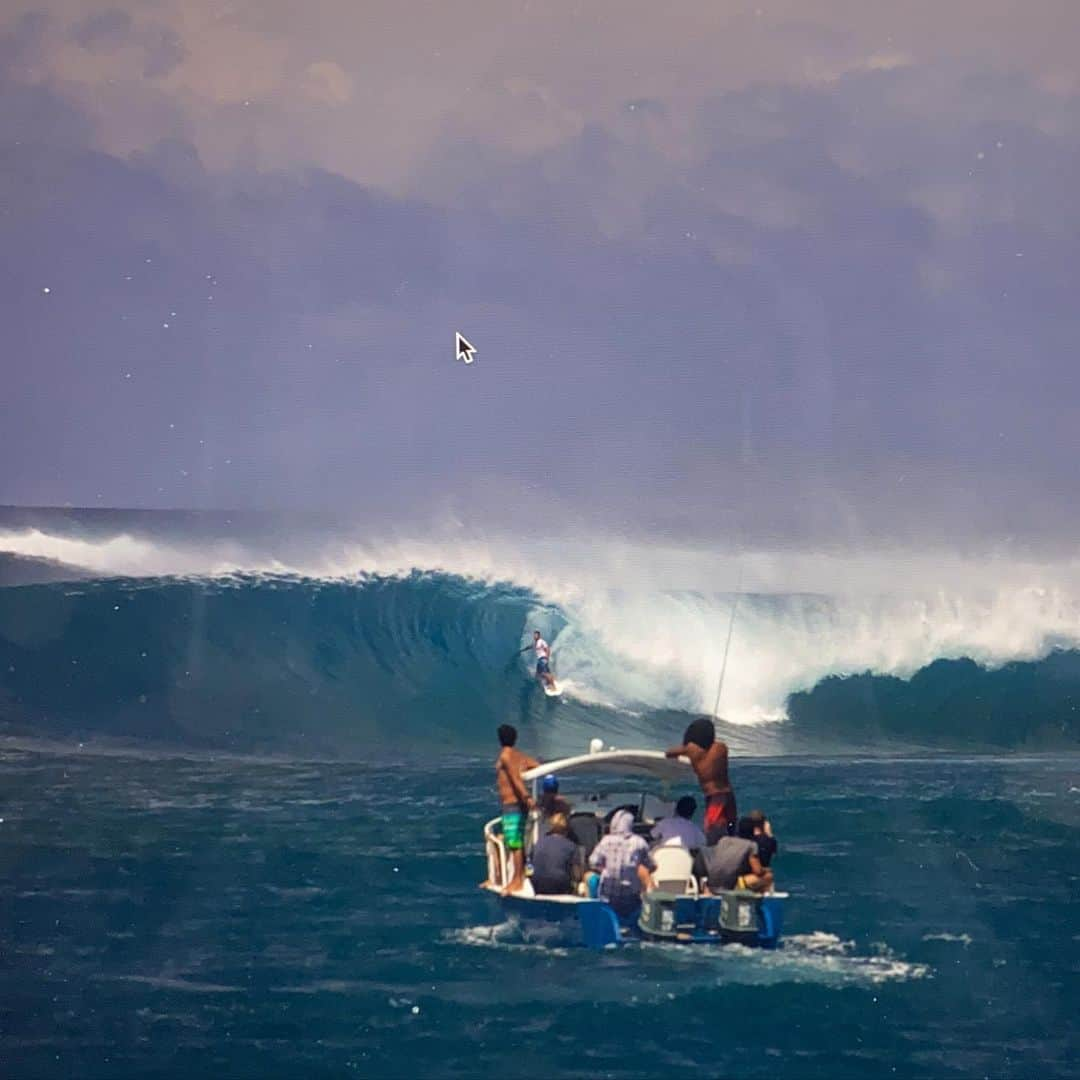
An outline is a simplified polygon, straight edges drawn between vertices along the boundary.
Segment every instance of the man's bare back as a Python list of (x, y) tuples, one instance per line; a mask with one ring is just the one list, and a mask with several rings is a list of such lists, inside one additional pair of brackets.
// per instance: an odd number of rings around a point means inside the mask
[(538, 765), (538, 761), (514, 747), (507, 746), (502, 749), (496, 761), (496, 777), (499, 796), (502, 806), (525, 805), (531, 800), (521, 777), (522, 773)]
[[(526, 827), (529, 815), (535, 805), (521, 773), (539, 764), (535, 759), (516, 749), (517, 731), (512, 725), (504, 724), (497, 729), (501, 750), (495, 763), (496, 781), (502, 809), (502, 839), (509, 857), (511, 874), (509, 882), (498, 881), (502, 895), (514, 893), (523, 886), (525, 878), (525, 861)], [(493, 882), (489, 878), (480, 887), (490, 888)]]
[(684, 734), (683, 744), (666, 750), (666, 756), (670, 758), (684, 756), (688, 758), (699, 781), (702, 791), (706, 797), (730, 793), (731, 787), (728, 772), (729, 749), (726, 743), (715, 736), (715, 726), (710, 718), (700, 718), (689, 725)]
[(686, 730), (683, 745), (670, 748), (665, 752), (667, 757), (687, 757), (692, 765), (706, 799), (705, 832), (711, 843), (714, 837), (734, 827), (737, 810), (728, 772), (729, 752), (727, 744), (715, 736), (715, 727), (711, 719), (702, 718), (690, 724)]
[(731, 790), (728, 772), (729, 751), (726, 743), (717, 739), (706, 751), (692, 743), (686, 744), (685, 751), (698, 778), (702, 791), (706, 797), (717, 795), (727, 795)]

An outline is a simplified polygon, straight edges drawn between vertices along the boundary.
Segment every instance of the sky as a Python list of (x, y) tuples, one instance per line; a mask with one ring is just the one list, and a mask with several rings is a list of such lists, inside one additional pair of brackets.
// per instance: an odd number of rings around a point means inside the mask
[[(1071, 0), (689, 2), (356, 2), (6, 2), (0, 18), (0, 499), (2, 504), (334, 509), (374, 519), (445, 517), (543, 529), (573, 521), (628, 532), (838, 543), (1069, 544), (1078, 516), (1080, 210), (1076, 194), (1080, 160), (1080, 7)], [(456, 330), (478, 349), (473, 365), (454, 359)]]

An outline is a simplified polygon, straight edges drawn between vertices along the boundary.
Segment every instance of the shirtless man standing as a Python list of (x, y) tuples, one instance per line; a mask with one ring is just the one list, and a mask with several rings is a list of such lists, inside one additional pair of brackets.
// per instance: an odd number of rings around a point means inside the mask
[[(502, 896), (518, 891), (524, 883), (525, 872), (524, 845), (528, 812), (536, 807), (529, 794), (521, 774), (540, 763), (516, 748), (517, 732), (513, 725), (503, 724), (498, 729), (497, 734), (502, 748), (495, 764), (497, 785), (502, 811), (502, 832), (504, 844), (510, 853), (513, 867), (511, 881), (502, 889)], [(489, 887), (491, 882), (486, 880), (481, 887)]]
[(729, 753), (727, 744), (716, 737), (714, 722), (709, 718), (700, 718), (689, 725), (684, 734), (683, 745), (670, 748), (664, 753), (668, 758), (688, 757), (699, 781), (706, 803), (703, 825), (707, 843), (714, 844), (719, 837), (728, 835), (735, 826), (737, 816), (735, 796), (728, 775), (728, 763)]

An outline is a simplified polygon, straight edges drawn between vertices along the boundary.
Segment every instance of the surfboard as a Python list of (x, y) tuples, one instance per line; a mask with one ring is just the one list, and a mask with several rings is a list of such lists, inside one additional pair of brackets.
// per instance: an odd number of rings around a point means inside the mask
[(542, 682), (541, 685), (546, 696), (551, 697), (560, 697), (562, 692), (557, 683), (553, 686), (547, 684)]

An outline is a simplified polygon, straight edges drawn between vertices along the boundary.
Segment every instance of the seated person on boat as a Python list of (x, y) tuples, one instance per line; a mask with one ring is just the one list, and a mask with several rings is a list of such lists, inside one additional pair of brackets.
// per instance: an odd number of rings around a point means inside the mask
[[(752, 829), (752, 833), (744, 838), (753, 839), (758, 846), (758, 854), (763, 867), (768, 868), (777, 850), (778, 844), (773, 832), (771, 823), (761, 809), (755, 809), (750, 812), (743, 821), (748, 823)], [(739, 835), (743, 835), (743, 824), (741, 821)]]
[(655, 869), (655, 863), (650, 854), (646, 840), (633, 832), (634, 814), (628, 810), (620, 808), (612, 817), (609, 833), (600, 840), (589, 858), (589, 868), (600, 872), (599, 897), (608, 901), (617, 914), (624, 917), (632, 914), (639, 904), (641, 893), (654, 887), (651, 871)]
[[(736, 889), (744, 889), (763, 893), (772, 890), (774, 880), (772, 871), (763, 866), (759, 857), (757, 845), (754, 840), (743, 835), (733, 836), (721, 836), (715, 843), (700, 849), (695, 859), (694, 873), (702, 882), (702, 893), (707, 894)], [(740, 833), (748, 832), (752, 838), (753, 825), (746, 818), (740, 822)]]
[(568, 822), (564, 813), (554, 813), (548, 821), (546, 834), (539, 839), (533, 848), (531, 858), (532, 868), (531, 883), (536, 895), (554, 895), (575, 893), (582, 876), (583, 868), (578, 846), (568, 836)]
[(568, 817), (572, 811), (569, 801), (559, 794), (559, 781), (555, 775), (549, 774), (542, 778), (540, 796), (537, 802), (537, 807), (543, 824), (555, 814), (562, 814)]
[(684, 796), (676, 803), (673, 814), (660, 819), (652, 829), (650, 836), (656, 846), (681, 846), (693, 850), (706, 846), (706, 834), (691, 820), (697, 808), (697, 801), (691, 796)]

